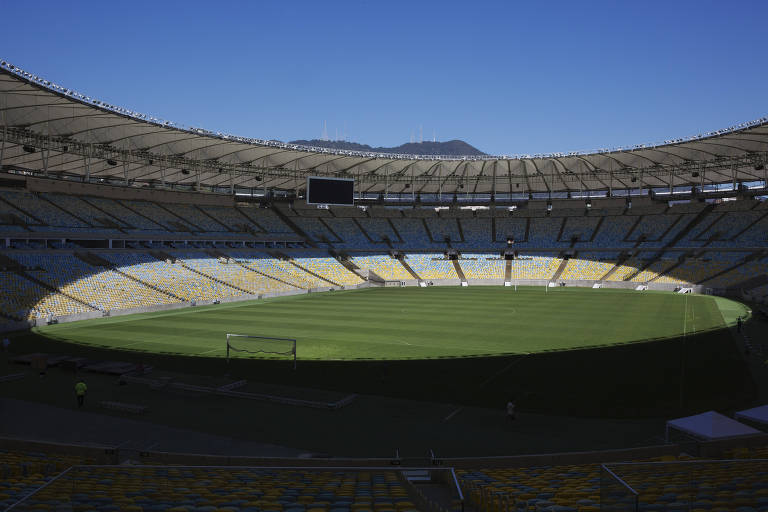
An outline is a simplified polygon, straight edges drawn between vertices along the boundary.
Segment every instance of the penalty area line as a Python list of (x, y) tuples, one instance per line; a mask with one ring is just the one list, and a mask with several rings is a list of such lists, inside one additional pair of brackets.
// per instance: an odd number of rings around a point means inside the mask
[(143, 340), (139, 341), (121, 345), (113, 347), (114, 349), (118, 349), (132, 346), (145, 343), (152, 343), (154, 342)]
[(225, 349), (218, 348), (214, 348), (214, 349), (198, 353), (197, 355), (203, 355), (218, 351), (221, 351)]

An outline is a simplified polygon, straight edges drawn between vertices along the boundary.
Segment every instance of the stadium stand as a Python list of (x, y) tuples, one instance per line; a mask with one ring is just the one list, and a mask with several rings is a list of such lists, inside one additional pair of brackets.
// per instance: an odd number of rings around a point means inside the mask
[(399, 236), (393, 229), (387, 218), (360, 218), (359, 222), (361, 226), (374, 242), (382, 242), (385, 237), (392, 242), (399, 242)]
[(456, 219), (446, 218), (426, 218), (426, 224), (431, 234), (434, 241), (441, 242), (448, 238), (453, 242), (462, 242), (462, 237), (459, 231), (458, 222)]
[(558, 238), (565, 219), (561, 218), (552, 218), (547, 217), (543, 218), (530, 218), (529, 232), (526, 247), (568, 247), (571, 243), (559, 241)]
[(580, 241), (587, 242), (591, 240), (600, 221), (600, 217), (590, 216), (567, 217), (559, 240), (570, 242), (573, 237)]
[(526, 240), (526, 234), (528, 219), (516, 217), (504, 217), (495, 219), (496, 233), (496, 240), (500, 242), (506, 242), (507, 238), (510, 237), (518, 243)]
[(547, 280), (553, 278), (562, 261), (559, 257), (539, 256), (534, 256), (532, 257), (524, 257), (516, 259), (511, 262), (511, 279), (526, 279)]
[(364, 249), (368, 247), (370, 243), (368, 239), (356, 224), (354, 219), (350, 218), (331, 218), (324, 219), (326, 223), (333, 232), (337, 234), (340, 239), (343, 240), (343, 246), (352, 249)]
[(585, 243), (581, 242), (577, 244), (577, 247), (587, 247), (591, 246), (598, 247), (608, 247), (612, 248), (627, 247), (634, 245), (631, 241), (624, 241), (627, 235), (638, 220), (638, 216), (608, 216), (603, 218), (603, 221), (598, 230), (592, 242)]
[(163, 292), (179, 298), (184, 301), (209, 300), (214, 300), (243, 294), (243, 292), (226, 284), (194, 272), (177, 263), (166, 260), (159, 260), (149, 254), (137, 252), (123, 252), (95, 251), (98, 256), (120, 267), (122, 272), (144, 283), (149, 283)]
[[(21, 211), (25, 218), (31, 216), (42, 224), (51, 227), (84, 228), (91, 228), (88, 224), (74, 217), (62, 209), (56, 206), (41, 195), (23, 191), (13, 191), (0, 189), (0, 198), (16, 207), (16, 211)], [(39, 222), (32, 222), (31, 223), (36, 224)]]
[[(75, 465), (95, 463), (93, 459), (78, 456), (55, 454), (48, 452), (12, 451), (0, 450), (0, 508), (6, 509), (49, 482), (56, 475)], [(37, 509), (41, 510), (51, 508), (42, 504)]]
[(458, 279), (455, 268), (450, 260), (446, 259), (444, 255), (435, 253), (423, 254), (408, 253), (406, 256), (406, 261), (417, 274), (423, 279)]
[(498, 254), (485, 254), (467, 253), (462, 255), (462, 259), (458, 261), (467, 279), (504, 279), (506, 261), (498, 258)]
[(457, 245), (468, 249), (485, 248), (489, 248), (495, 245), (491, 231), (491, 223), (489, 218), (469, 218), (465, 219), (457, 219), (462, 230), (464, 238), (464, 242), (455, 244), (452, 238), (452, 245)]
[(123, 200), (122, 204), (129, 209), (134, 211), (145, 218), (151, 219), (170, 231), (178, 231), (189, 232), (200, 231), (200, 228), (194, 227), (180, 217), (176, 216), (164, 207), (158, 204), (147, 201)]
[(180, 219), (184, 219), (189, 223), (193, 224), (197, 228), (201, 228), (197, 231), (212, 233), (225, 233), (229, 231), (226, 226), (220, 223), (194, 205), (178, 204), (168, 204), (164, 207)]
[(637, 257), (630, 257), (622, 263), (618, 265), (616, 270), (605, 280), (610, 281), (624, 281), (631, 276), (639, 271), (644, 265), (644, 260)]
[(176, 512), (192, 510), (228, 512), (232, 511), (255, 512), (262, 510), (301, 512), (335, 510), (389, 512), (409, 512), (417, 510), (405, 486), (394, 471), (336, 470), (186, 467), (128, 467), (76, 466), (52, 484), (38, 492), (24, 504), (24, 510), (123, 510), (130, 512), (145, 510), (166, 510)]
[(654, 280), (678, 263), (677, 259), (672, 259), (670, 254), (669, 259), (665, 258), (653, 261), (630, 279), (631, 282), (644, 283)]
[(263, 254), (251, 251), (235, 250), (230, 250), (225, 253), (246, 267), (254, 270), (287, 284), (289, 288), (295, 288), (306, 289), (322, 287), (328, 285), (324, 281), (301, 270), (287, 260), (283, 260)]
[(560, 279), (583, 280), (599, 280), (613, 268), (616, 263), (616, 259), (607, 259), (601, 262), (601, 255), (596, 253), (592, 254), (585, 253), (580, 258), (570, 258), (566, 266), (560, 276)]
[(161, 293), (154, 289), (127, 278), (123, 275), (106, 268), (98, 268), (86, 263), (72, 254), (32, 253), (15, 253), (10, 256), (24, 266), (28, 274), (58, 290), (64, 295), (76, 298), (102, 311), (132, 308), (176, 302), (171, 296)]
[(292, 258), (299, 266), (315, 274), (336, 284), (347, 286), (359, 284), (363, 282), (361, 278), (342, 265), (335, 258), (325, 257), (295, 256)]
[(422, 219), (404, 218), (393, 218), (391, 222), (399, 234), (403, 241), (402, 247), (407, 248), (427, 248), (435, 246), (445, 247), (445, 243), (432, 243), (425, 229)]
[(367, 255), (365, 256), (354, 256), (352, 259), (357, 266), (365, 270), (369, 270), (385, 280), (390, 281), (405, 281), (415, 279), (398, 260), (388, 255)]

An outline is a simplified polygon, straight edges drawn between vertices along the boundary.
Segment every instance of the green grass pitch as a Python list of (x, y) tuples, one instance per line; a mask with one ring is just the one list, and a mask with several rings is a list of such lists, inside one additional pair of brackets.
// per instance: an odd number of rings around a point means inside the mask
[(299, 360), (414, 359), (529, 353), (600, 346), (679, 336), (685, 331), (689, 333), (716, 329), (735, 322), (738, 315), (748, 315), (748, 309), (740, 303), (710, 296), (627, 290), (573, 288), (512, 287), (475, 287), (379, 288), (305, 295), (90, 320), (38, 328), (35, 332), (62, 341), (125, 350), (216, 357), (225, 356), (225, 333), (296, 338)]

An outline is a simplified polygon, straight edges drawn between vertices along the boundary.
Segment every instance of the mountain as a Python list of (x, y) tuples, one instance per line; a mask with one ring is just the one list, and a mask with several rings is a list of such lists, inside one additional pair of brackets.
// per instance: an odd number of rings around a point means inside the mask
[(326, 140), (315, 139), (311, 140), (294, 140), (289, 143), (293, 144), (343, 150), (391, 154), (435, 155), (450, 156), (484, 156), (486, 154), (467, 143), (460, 140), (454, 140), (443, 142), (434, 142), (408, 143), (395, 147), (388, 148), (384, 147), (372, 147), (368, 145), (344, 141), (332, 141)]

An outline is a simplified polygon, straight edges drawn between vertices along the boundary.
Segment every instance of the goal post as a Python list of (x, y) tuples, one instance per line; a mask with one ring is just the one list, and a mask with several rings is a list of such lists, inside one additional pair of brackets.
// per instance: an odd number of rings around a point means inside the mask
[(228, 364), (233, 353), (243, 353), (255, 355), (260, 354), (268, 354), (288, 356), (292, 358), (293, 362), (293, 369), (296, 370), (296, 339), (269, 337), (242, 334), (226, 333), (226, 361)]

